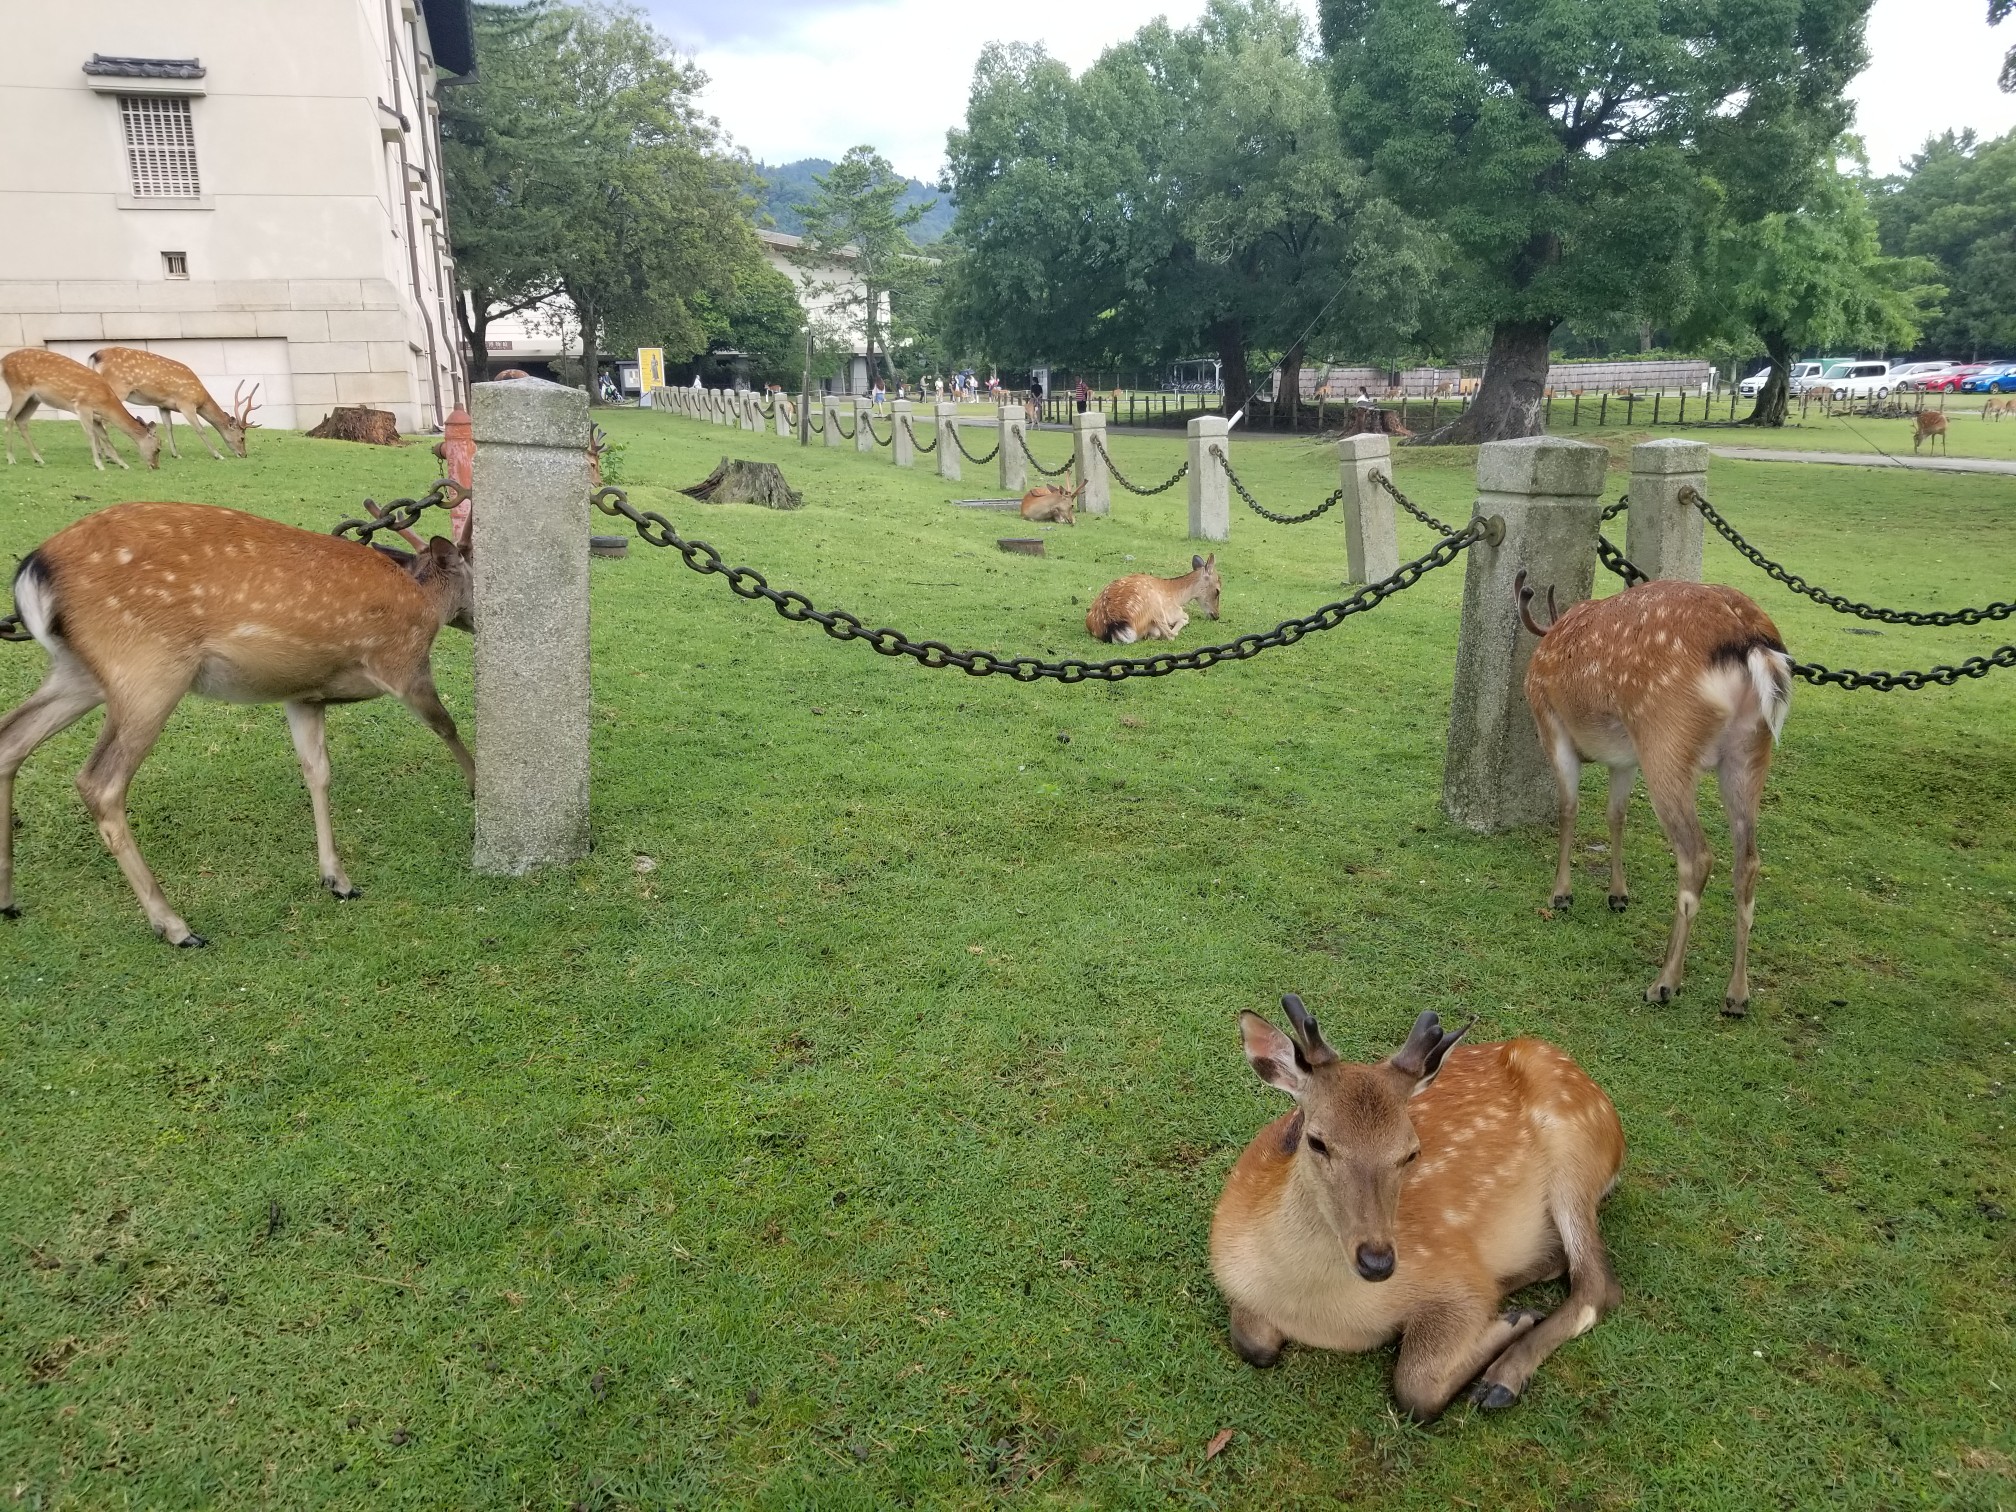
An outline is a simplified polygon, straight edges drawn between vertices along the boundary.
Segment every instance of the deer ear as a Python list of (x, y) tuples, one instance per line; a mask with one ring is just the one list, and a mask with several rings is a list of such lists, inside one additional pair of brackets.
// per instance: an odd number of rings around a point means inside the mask
[(1193, 554), (1193, 570), (1203, 569), (1206, 565), (1205, 558)]
[(1250, 1011), (1240, 1015), (1240, 1027), (1246, 1058), (1261, 1080), (1298, 1098), (1307, 1084), (1308, 1074), (1294, 1044), (1289, 1037), (1265, 1019)]

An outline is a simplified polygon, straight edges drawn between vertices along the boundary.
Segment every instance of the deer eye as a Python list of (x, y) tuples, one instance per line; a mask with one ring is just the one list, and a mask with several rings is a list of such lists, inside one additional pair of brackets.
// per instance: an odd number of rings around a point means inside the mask
[(1327, 1144), (1320, 1138), (1312, 1134), (1305, 1137), (1308, 1146), (1316, 1155), (1327, 1159), (1330, 1153)]
[(1420, 1152), (1418, 1147), (1406, 1155), (1400, 1163), (1403, 1167), (1413, 1163), (1419, 1158)]

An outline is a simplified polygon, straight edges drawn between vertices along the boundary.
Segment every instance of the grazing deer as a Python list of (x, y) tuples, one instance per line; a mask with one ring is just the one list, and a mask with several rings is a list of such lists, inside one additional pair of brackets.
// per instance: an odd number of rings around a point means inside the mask
[(1918, 453), (1921, 445), (1929, 438), (1935, 438), (1941, 447), (1947, 449), (1949, 456), (1947, 417), (1942, 411), (1920, 411), (1915, 417), (1914, 434), (1914, 454)]
[(1983, 419), (1999, 421), (2016, 408), (2016, 399), (2008, 399), (1989, 397), (1984, 403), (1982, 414)]
[(1058, 523), (1074, 525), (1076, 504), (1085, 486), (1082, 480), (1075, 488), (1068, 490), (1059, 485), (1049, 484), (1040, 485), (1025, 494), (1020, 503), (1020, 516), (1028, 521)]
[(1165, 579), (1146, 574), (1132, 574), (1110, 583), (1097, 595), (1086, 617), (1087, 629), (1095, 639), (1122, 645), (1145, 639), (1174, 639), (1188, 623), (1186, 605), (1196, 602), (1213, 621), (1219, 617), (1221, 584), (1214, 553), (1208, 557), (1193, 556), (1193, 571), (1180, 577)]
[(1699, 774), (1714, 769), (1730, 826), (1737, 911), (1734, 965), (1722, 1011), (1740, 1017), (1748, 1005), (1747, 958), (1760, 865), (1756, 840), (1759, 805), (1773, 750), (1789, 710), (1792, 664), (1774, 623), (1751, 599), (1726, 586), (1667, 580), (1644, 582), (1610, 598), (1577, 603), (1542, 627), (1530, 613), (1531, 594), (1522, 571), (1514, 582), (1522, 621), (1540, 640), (1526, 672), (1525, 689), (1542, 745), (1554, 768), (1559, 798), (1559, 852), (1551, 905), (1565, 909), (1572, 901), (1572, 864), (1581, 764), (1599, 761), (1609, 769), (1609, 908), (1621, 912), (1629, 902), (1623, 867), (1622, 829), (1636, 771), (1642, 769), (1653, 808), (1679, 869), (1677, 905), (1664, 966), (1645, 997), (1663, 1004), (1681, 985), (1688, 934), (1714, 860), (1696, 811)]
[(246, 436), (256, 404), (257, 383), (248, 396), (243, 381), (236, 387), (232, 409), (227, 414), (191, 367), (159, 354), (122, 346), (110, 346), (95, 351), (88, 360), (121, 401), (155, 406), (160, 412), (162, 433), (170, 455), (180, 460), (173, 436), (173, 416), (179, 412), (215, 460), (223, 459), (197, 420), (208, 421), (234, 454), (242, 458), (247, 455)]
[[(1286, 1343), (1366, 1353), (1400, 1337), (1393, 1392), (1416, 1420), (1434, 1419), (1466, 1384), (1478, 1405), (1491, 1411), (1516, 1402), (1541, 1362), (1560, 1344), (1591, 1329), (1622, 1300), (1599, 1229), (1598, 1207), (1616, 1183), (1625, 1153), (1623, 1130), (1611, 1100), (1562, 1049), (1535, 1039), (1457, 1046), (1467, 1028), (1445, 1033), (1435, 1013), (1423, 1012), (1400, 1051), (1372, 1065), (1342, 1062), (1295, 994), (1283, 998), (1296, 1038), (1250, 1011), (1239, 1018), (1246, 1059), (1263, 1081), (1290, 1094), (1298, 1106), (1262, 1129), (1233, 1166), (1214, 1214), (1210, 1236), (1211, 1269), (1228, 1304), (1232, 1346), (1252, 1366), (1272, 1366)], [(1512, 1293), (1567, 1271), (1569, 1293), (1552, 1315), (1501, 1306)]]
[[(35, 464), (44, 465), (25, 424), (41, 403), (73, 413), (84, 428), (96, 468), (104, 470), (101, 448), (123, 469), (129, 468), (114, 446), (105, 427), (114, 426), (129, 435), (149, 468), (158, 468), (160, 440), (153, 427), (129, 413), (106, 381), (90, 368), (62, 354), (42, 348), (21, 348), (0, 359), (0, 377), (11, 394), (6, 422), (19, 432)], [(7, 438), (8, 464), (15, 463), (11, 431)]]
[(463, 553), (438, 536), (413, 558), (210, 505), (138, 502), (105, 509), (69, 525), (23, 559), (14, 579), (14, 601), (24, 624), (51, 657), (42, 687), (0, 721), (0, 915), (17, 916), (12, 889), (12, 783), (17, 770), (39, 745), (103, 702), (107, 712), (98, 741), (75, 781), (156, 934), (179, 947), (205, 944), (169, 904), (135, 844), (126, 815), (127, 788), (181, 699), (190, 692), (233, 703), (282, 702), (310, 795), (322, 883), (340, 900), (359, 896), (336, 856), (329, 814), (324, 706), (393, 694), (443, 739), (473, 786), (473, 763), (435, 689), (430, 661), (432, 643), (443, 624), (468, 625), (472, 581)]

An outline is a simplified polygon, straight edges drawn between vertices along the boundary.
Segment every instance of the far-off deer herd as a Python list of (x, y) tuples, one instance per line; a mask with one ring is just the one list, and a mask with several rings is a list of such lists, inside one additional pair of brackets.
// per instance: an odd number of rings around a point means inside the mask
[[(1262, 1081), (1292, 1097), (1295, 1109), (1263, 1127), (1230, 1170), (1210, 1228), (1210, 1262), (1228, 1306), (1232, 1349), (1252, 1365), (1272, 1365), (1287, 1344), (1362, 1352), (1400, 1340), (1393, 1391), (1408, 1414), (1431, 1420), (1462, 1392), (1487, 1410), (1515, 1402), (1551, 1350), (1593, 1327), (1622, 1300), (1596, 1218), (1624, 1163), (1624, 1131), (1609, 1097), (1563, 1050), (1533, 1038), (1472, 1045), (1425, 1012), (1393, 1055), (1362, 1065), (1340, 1057), (1293, 994), (1284, 998), (1290, 1033), (1249, 1012), (1238, 1023), (1246, 1060)], [(339, 900), (359, 896), (334, 847), (324, 726), (326, 705), (394, 695), (444, 740), (466, 780), (474, 766), (434, 688), (430, 649), (443, 626), (469, 627), (473, 609), (468, 551), (438, 537), (411, 554), (334, 538), (206, 504), (124, 503), (69, 524), (22, 560), (12, 585), (18, 615), (49, 657), (42, 686), (0, 721), (0, 915), (15, 917), (13, 779), (33, 750), (101, 704), (106, 718), (76, 785), (156, 934), (179, 947), (206, 943), (171, 905), (140, 854), (126, 816), (127, 788), (180, 700), (192, 692), (233, 703), (283, 703), (310, 798), (319, 881)], [(1645, 997), (1664, 1004), (1680, 989), (1688, 937), (1713, 860), (1695, 807), (1700, 777), (1712, 769), (1720, 785), (1734, 849), (1735, 947), (1722, 1011), (1740, 1017), (1750, 1000), (1747, 958), (1759, 871), (1756, 831), (1763, 785), (1789, 706), (1791, 662), (1774, 624), (1748, 597), (1722, 586), (1656, 580), (1537, 619), (1523, 573), (1505, 610), (1537, 638), (1524, 679), (1534, 727), (1558, 783), (1559, 842), (1550, 909), (1571, 905), (1580, 768), (1591, 760), (1609, 768), (1609, 908), (1627, 907), (1621, 839), (1638, 772), (1677, 865), (1679, 896), (1664, 961)], [(124, 408), (131, 401), (181, 415), (217, 458), (203, 424), (243, 458), (253, 402), (241, 394), (226, 410), (188, 368), (147, 352), (113, 346), (84, 364), (48, 351), (18, 350), (0, 362), (8, 391), (9, 459), (30, 415), (43, 404), (77, 415), (99, 468), (122, 432), (152, 468), (165, 437)], [(1223, 588), (1215, 553), (1174, 578), (1130, 573), (1100, 590), (1084, 619), (1089, 636), (1116, 646), (1180, 636), (1193, 606), (1218, 619)], [(1045, 485), (1020, 501), (1024, 519), (1072, 525), (1079, 491)], [(1505, 1304), (1523, 1287), (1566, 1275), (1566, 1297), (1550, 1314)], [(1919, 416), (1919, 439), (1945, 433), (1944, 415)]]

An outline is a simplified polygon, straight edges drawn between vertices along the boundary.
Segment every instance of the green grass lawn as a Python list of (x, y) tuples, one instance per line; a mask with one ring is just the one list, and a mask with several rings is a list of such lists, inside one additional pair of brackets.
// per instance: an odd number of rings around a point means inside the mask
[[(1751, 1017), (1718, 1016), (1731, 942), (1726, 837), (1703, 790), (1720, 861), (1677, 1003), (1646, 1005), (1673, 903), (1673, 866), (1641, 795), (1627, 844), (1638, 905), (1621, 917), (1597, 907), (1603, 857), (1588, 850), (1581, 907), (1547, 918), (1552, 830), (1476, 838), (1438, 813), (1460, 566), (1335, 631), (1238, 666), (1115, 687), (1023, 686), (899, 664), (781, 620), (644, 546), (595, 568), (595, 854), (585, 864), (512, 882), (470, 876), (471, 811), (440, 743), (390, 700), (331, 715), (338, 840), (363, 899), (339, 905), (316, 886), (309, 812), (279, 710), (187, 703), (134, 787), (138, 841), (207, 951), (157, 944), (71, 789), (97, 717), (43, 748), (18, 782), (20, 920), (0, 926), (0, 1498), (20, 1507), (1242, 1507), (1332, 1504), (1418, 1509), (2016, 1508), (2016, 1097), (2016, 672), (1910, 695), (1799, 689), (1766, 800)], [(1513, 1411), (1409, 1427), (1389, 1411), (1390, 1357), (1295, 1352), (1263, 1374), (1232, 1356), (1206, 1258), (1206, 1223), (1226, 1167), (1282, 1102), (1242, 1062), (1234, 1017), (1299, 989), (1346, 1054), (1387, 1054), (1422, 1008), (1563, 1044), (1615, 1097), (1632, 1151), (1604, 1227), (1626, 1294), (1622, 1311), (1551, 1359)], [(644, 412), (605, 414), (633, 498), (819, 603), (962, 646), (1085, 655), (1084, 604), (1112, 576), (1187, 564), (1182, 489), (1047, 533), (1045, 560), (998, 553), (1019, 519), (946, 505), (995, 490), (861, 457)], [(1711, 496), (1760, 547), (1830, 588), (1895, 606), (1951, 607), (2011, 596), (2016, 479), (1715, 464)], [(434, 478), (424, 443), (386, 451), (256, 432), (250, 461), (95, 474), (74, 424), (37, 430), (50, 466), (0, 472), (0, 548), (18, 554), (89, 509), (136, 497), (217, 501), (318, 528)], [(1232, 637), (1340, 596), (1342, 521), (1276, 528), (1241, 510), (1221, 551), (1226, 613), (1177, 644)], [(1759, 596), (1800, 659), (1889, 668), (1953, 661), (2011, 639), (2008, 625), (1880, 633), (1778, 591), (1711, 536), (1708, 572)], [(1272, 508), (1307, 507), (1336, 484), (1332, 452), (1287, 440), (1234, 446), (1242, 475)], [(725, 453), (779, 460), (809, 503), (792, 515), (679, 497)], [(1400, 453), (1399, 483), (1446, 519), (1468, 513), (1472, 453)], [(470, 728), (469, 641), (446, 633), (436, 657), (446, 700)], [(1137, 478), (1166, 476), (1179, 442), (1117, 437), (1112, 451)], [(42, 652), (0, 645), (0, 707), (36, 685)], [(1582, 838), (1601, 839), (1600, 774), (1590, 774)]]

